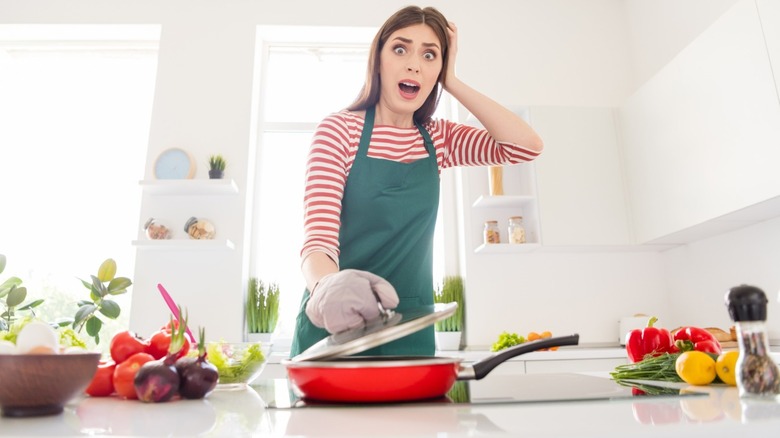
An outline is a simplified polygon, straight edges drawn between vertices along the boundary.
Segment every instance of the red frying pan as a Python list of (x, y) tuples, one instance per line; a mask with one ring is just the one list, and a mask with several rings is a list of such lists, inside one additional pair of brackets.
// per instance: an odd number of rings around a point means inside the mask
[(578, 344), (579, 335), (547, 338), (524, 343), (501, 351), (472, 364), (462, 365), (462, 358), (413, 356), (342, 356), (362, 351), (409, 334), (448, 316), (455, 311), (456, 303), (411, 310), (395, 320), (373, 325), (369, 324), (363, 329), (329, 337), (294, 358), (283, 361), (289, 378), (299, 396), (305, 399), (332, 402), (393, 402), (422, 400), (442, 397), (448, 392), (457, 380), (478, 380), (484, 377), (498, 365), (515, 356), (545, 348)]

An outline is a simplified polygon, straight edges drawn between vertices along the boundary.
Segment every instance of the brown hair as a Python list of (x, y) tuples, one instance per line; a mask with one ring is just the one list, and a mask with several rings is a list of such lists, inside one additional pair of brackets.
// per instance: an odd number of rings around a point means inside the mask
[(365, 82), (357, 98), (347, 109), (352, 111), (365, 110), (377, 104), (379, 100), (381, 87), (381, 79), (379, 73), (380, 55), (386, 42), (393, 32), (417, 24), (426, 24), (432, 29), (441, 42), (442, 62), (442, 68), (437, 80), (438, 84), (432, 91), (423, 104), (414, 114), (414, 121), (418, 123), (425, 123), (429, 121), (436, 109), (441, 93), (441, 83), (445, 80), (449, 53), (448, 46), (449, 42), (447, 33), (448, 21), (439, 11), (432, 7), (421, 8), (416, 6), (408, 6), (398, 11), (389, 18), (378, 31), (371, 45)]

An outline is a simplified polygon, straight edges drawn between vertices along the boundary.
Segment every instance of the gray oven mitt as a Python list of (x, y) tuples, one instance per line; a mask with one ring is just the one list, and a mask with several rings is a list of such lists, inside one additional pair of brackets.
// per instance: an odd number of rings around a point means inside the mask
[(399, 298), (393, 286), (383, 278), (370, 272), (351, 269), (346, 269), (322, 277), (315, 288), (306, 306), (306, 314), (315, 326), (326, 329), (329, 333), (338, 333), (348, 329), (364, 326), (366, 320), (376, 319), (380, 315), (377, 303), (378, 299), (385, 309), (394, 309), (399, 303)]

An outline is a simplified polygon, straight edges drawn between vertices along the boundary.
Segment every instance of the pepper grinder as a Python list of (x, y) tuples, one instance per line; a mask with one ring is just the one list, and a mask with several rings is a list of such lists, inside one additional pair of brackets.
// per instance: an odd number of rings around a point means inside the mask
[(740, 398), (773, 398), (780, 394), (780, 370), (769, 355), (769, 345), (766, 324), (768, 299), (763, 291), (757, 287), (746, 285), (741, 285), (730, 289), (725, 298), (726, 303), (731, 319), (735, 322), (739, 348), (739, 355), (736, 365), (736, 377)]

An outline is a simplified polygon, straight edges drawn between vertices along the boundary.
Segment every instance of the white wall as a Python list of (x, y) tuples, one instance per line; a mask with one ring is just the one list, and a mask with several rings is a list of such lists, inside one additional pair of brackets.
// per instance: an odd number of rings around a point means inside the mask
[[(239, 184), (239, 195), (218, 201), (220, 230), (236, 243), (236, 250), (217, 254), (209, 264), (197, 256), (139, 252), (134, 282), (133, 329), (143, 332), (158, 325), (165, 312), (152, 285), (163, 280), (178, 299), (188, 301), (191, 318), (209, 328), (211, 336), (234, 340), (241, 337), (241, 297), (247, 273), (247, 203), (251, 174), (241, 163), (251, 163), (252, 127), (252, 46), (256, 24), (378, 26), (389, 14), (408, 3), (402, 0), (371, 2), (356, 0), (289, 2), (178, 0), (31, 0), (23, 1), (0, 0), (0, 23), (149, 23), (162, 25), (161, 56), (149, 145), (149, 167), (160, 149), (181, 144), (193, 148), (200, 162), (217, 147), (233, 162), (230, 175)], [(506, 105), (619, 106), (633, 90), (687, 43), (731, 2), (698, 0), (666, 1), (656, 10), (641, 0), (494, 0), (489, 7), (475, 7), (474, 1), (426, 1), (439, 8), (461, 29), (458, 74), (467, 82)], [(700, 259), (701, 252), (683, 249), (678, 253), (576, 251), (528, 254), (507, 259), (482, 258), (473, 264), (468, 280), (469, 343), (489, 345), (501, 331), (552, 330), (555, 334), (578, 330), (584, 342), (614, 342), (619, 316), (642, 312), (687, 322), (698, 314), (703, 325), (726, 325), (714, 307), (711, 315), (669, 302), (665, 290), (681, 291), (682, 273), (668, 268), (667, 257), (676, 265), (704, 263), (692, 281), (701, 280), (709, 270), (721, 271), (731, 260), (725, 257)], [(667, 33), (668, 43), (653, 45), (660, 28), (674, 21), (671, 17), (681, 17), (677, 32)], [(139, 222), (156, 211), (167, 201), (145, 197)], [(200, 205), (195, 201), (181, 208), (198, 214)], [(764, 245), (758, 245), (752, 255), (763, 260)], [(673, 4), (685, 4), (684, 15), (671, 8)], [(742, 264), (734, 279), (748, 272)], [(730, 240), (712, 244), (728, 247)], [(749, 233), (748, 238), (757, 240), (759, 233)], [(758, 278), (771, 285), (773, 278)], [(721, 292), (723, 284), (711, 286)], [(702, 295), (694, 292), (687, 300)]]

